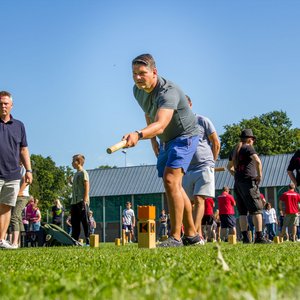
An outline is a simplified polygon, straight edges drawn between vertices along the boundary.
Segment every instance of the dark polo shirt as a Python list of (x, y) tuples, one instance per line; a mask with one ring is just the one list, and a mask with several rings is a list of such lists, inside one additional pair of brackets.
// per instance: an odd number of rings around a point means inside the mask
[(11, 115), (11, 119), (5, 124), (0, 117), (0, 179), (5, 180), (14, 180), (21, 179), (20, 166), (20, 147), (27, 147), (26, 131), (24, 125), (21, 121), (14, 119)]

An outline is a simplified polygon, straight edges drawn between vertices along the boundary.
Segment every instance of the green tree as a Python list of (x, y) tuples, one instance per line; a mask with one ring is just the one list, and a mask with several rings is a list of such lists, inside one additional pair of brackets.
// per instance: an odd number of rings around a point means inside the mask
[(102, 165), (97, 168), (99, 169), (105, 169), (118, 168), (116, 166), (104, 165)]
[(53, 201), (58, 198), (62, 203), (65, 208), (68, 208), (70, 203), (71, 197), (71, 186), (69, 183), (69, 178), (73, 175), (73, 171), (70, 167), (56, 166), (54, 162), (51, 157), (44, 157), (40, 155), (36, 155), (32, 154), (31, 157), (33, 173), (33, 182), (30, 188), (30, 194), (35, 197), (39, 199), (39, 207), (42, 211), (42, 215), (45, 216), (45, 212), (53, 206)]
[(285, 112), (281, 111), (273, 111), (257, 117), (257, 115), (251, 119), (242, 119), (241, 123), (223, 126), (225, 130), (224, 134), (220, 135), (221, 145), (220, 158), (227, 158), (232, 150), (239, 141), (239, 137), (243, 129), (247, 128), (251, 128), (257, 139), (255, 143), (255, 150), (261, 155), (272, 155), (288, 153), (292, 153), (300, 148), (300, 129), (296, 128), (292, 129), (292, 123)]

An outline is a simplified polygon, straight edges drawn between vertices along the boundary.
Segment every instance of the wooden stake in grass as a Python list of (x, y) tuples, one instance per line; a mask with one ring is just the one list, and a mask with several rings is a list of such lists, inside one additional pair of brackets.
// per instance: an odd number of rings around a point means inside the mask
[(218, 251), (217, 256), (217, 262), (221, 265), (223, 270), (226, 272), (230, 270), (229, 266), (228, 265), (225, 261), (221, 252), (221, 248), (219, 244), (216, 244), (217, 250)]

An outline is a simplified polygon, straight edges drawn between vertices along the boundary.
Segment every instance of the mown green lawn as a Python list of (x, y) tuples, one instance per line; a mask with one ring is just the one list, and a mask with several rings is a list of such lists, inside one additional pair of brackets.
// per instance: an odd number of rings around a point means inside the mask
[(214, 244), (209, 244), (199, 247), (187, 247), (172, 249), (138, 249), (136, 244), (117, 247), (112, 244), (101, 244), (99, 249), (62, 247), (52, 248), (25, 248), (17, 250), (0, 250), (0, 299), (125, 299), (253, 299), (300, 299), (300, 243), (286, 242), (282, 244), (262, 245), (235, 245), (221, 244), (221, 252), (230, 269), (226, 273), (218, 262), (217, 257), (218, 250)]

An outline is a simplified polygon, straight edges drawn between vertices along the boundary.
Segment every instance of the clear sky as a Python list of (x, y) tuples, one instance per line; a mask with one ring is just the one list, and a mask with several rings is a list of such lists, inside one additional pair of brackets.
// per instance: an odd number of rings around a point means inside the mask
[[(193, 111), (211, 118), (219, 134), (224, 132), (223, 126), (275, 110), (284, 110), (293, 123), (293, 127), (300, 127), (300, 1), (284, 0), (260, 1), (166, 0), (153, 1), (81, 0), (0, 0), (0, 35), (1, 39), (0, 54), (0, 90), (8, 90), (13, 94), (14, 100), (13, 116), (25, 123), (31, 153), (51, 156), (58, 165), (70, 165), (72, 154), (83, 153), (86, 157), (86, 168), (91, 169), (103, 165), (125, 166), (125, 155), (120, 151), (111, 155), (106, 154), (106, 148), (120, 140), (124, 134), (145, 127), (144, 114), (132, 96), (131, 59), (142, 53), (151, 53), (156, 60), (159, 74), (176, 83), (193, 99)], [(130, 149), (126, 153), (127, 166), (156, 163), (149, 141), (141, 141), (136, 148)]]

